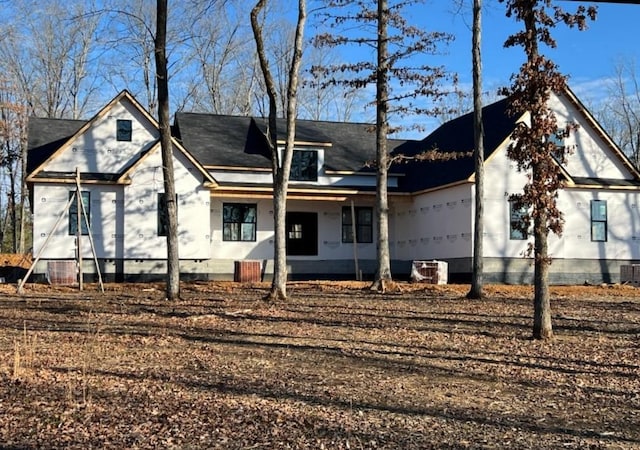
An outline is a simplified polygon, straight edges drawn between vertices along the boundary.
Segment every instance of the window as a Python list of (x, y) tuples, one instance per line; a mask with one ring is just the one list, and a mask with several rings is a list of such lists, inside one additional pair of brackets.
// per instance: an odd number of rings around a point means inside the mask
[[(370, 207), (355, 207), (355, 221), (356, 241), (359, 243), (373, 243), (373, 209)], [(351, 207), (345, 205), (342, 209), (342, 242), (347, 243), (353, 243), (353, 228)]]
[(117, 131), (116, 133), (117, 141), (132, 141), (132, 120), (127, 120), (117, 119)]
[(69, 198), (75, 197), (70, 205), (69, 212), (69, 235), (77, 235), (78, 217), (81, 221), (81, 235), (88, 235), (89, 231), (87, 225), (88, 221), (90, 225), (90, 192), (86, 191), (82, 191), (81, 194), (82, 201), (87, 217), (86, 222), (81, 210), (79, 213), (77, 199), (75, 198), (76, 191), (69, 191)]
[(292, 157), (290, 180), (299, 181), (317, 181), (318, 163), (318, 155), (317, 151), (303, 150), (294, 150)]
[(223, 241), (256, 241), (256, 226), (257, 208), (256, 204), (223, 204)]
[(526, 240), (528, 237), (528, 232), (524, 229), (525, 225), (524, 219), (528, 213), (528, 206), (518, 206), (514, 200), (509, 201), (510, 213), (510, 240)]
[(607, 205), (606, 201), (600, 200), (591, 200), (591, 241), (598, 242), (607, 242)]
[[(167, 236), (169, 228), (168, 217), (168, 212), (165, 193), (158, 193), (157, 200), (157, 236)], [(175, 202), (176, 200), (176, 215), (177, 213), (178, 198), (176, 193)]]

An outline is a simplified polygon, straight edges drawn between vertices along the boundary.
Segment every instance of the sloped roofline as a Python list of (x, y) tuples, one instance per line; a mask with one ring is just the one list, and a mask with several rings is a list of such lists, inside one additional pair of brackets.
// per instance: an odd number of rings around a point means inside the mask
[[(46, 165), (57, 157), (77, 138), (87, 131), (95, 122), (109, 113), (115, 105), (125, 99), (149, 121), (154, 128), (159, 129), (159, 123), (135, 98), (126, 88), (117, 95), (90, 119), (86, 122), (56, 150), (27, 176), (27, 181), (35, 181), (37, 174), (41, 172)], [(194, 158), (179, 141), (171, 136), (172, 148), (178, 149), (205, 177), (204, 183), (212, 187), (217, 187), (218, 183), (214, 180), (208, 171), (203, 167), (201, 163)], [(133, 163), (118, 176), (116, 183), (125, 183), (125, 180), (138, 165), (158, 146), (159, 139)], [(41, 178), (37, 181), (43, 181)]]
[(126, 99), (149, 120), (154, 127), (159, 128), (159, 124), (142, 106), (133, 96), (129, 91), (125, 89), (118, 94), (89, 120), (76, 131), (76, 133), (69, 137), (64, 143), (36, 168), (32, 172), (26, 180), (30, 181), (40, 172), (41, 172), (46, 165), (57, 157), (66, 149), (67, 149), (71, 142), (88, 130), (97, 120), (103, 117), (118, 103), (124, 99)]
[(589, 123), (592, 127), (605, 142), (609, 148), (613, 151), (620, 160), (636, 179), (640, 179), (640, 171), (636, 168), (628, 157), (613, 140), (591, 113), (567, 85), (564, 91), (556, 94), (564, 95), (578, 110)]
[[(205, 177), (204, 184), (208, 187), (218, 187), (218, 183), (202, 165), (173, 137), (171, 139), (173, 149), (176, 149), (182, 153), (199, 171)], [(117, 180), (117, 183), (126, 183), (128, 178), (142, 162), (148, 158), (160, 145), (160, 140), (157, 140), (148, 150), (142, 153), (140, 157), (121, 173)]]
[[(614, 153), (634, 177), (636, 180), (640, 180), (640, 171), (638, 171), (630, 160), (613, 140), (591, 113), (570, 88), (567, 84), (564, 90), (555, 93), (556, 95), (565, 97), (569, 102), (575, 106), (578, 111), (587, 121), (594, 131), (603, 139), (605, 143)], [(568, 187), (574, 187), (578, 185), (573, 178), (563, 166), (554, 160), (554, 163), (559, 167), (561, 172), (566, 179)], [(515, 121), (518, 123), (524, 121), (531, 113), (525, 112)], [(502, 147), (512, 139), (513, 132), (512, 131), (498, 147)], [(476, 174), (475, 170), (464, 182), (474, 182)], [(497, 152), (493, 152), (485, 161), (485, 163), (491, 160)]]

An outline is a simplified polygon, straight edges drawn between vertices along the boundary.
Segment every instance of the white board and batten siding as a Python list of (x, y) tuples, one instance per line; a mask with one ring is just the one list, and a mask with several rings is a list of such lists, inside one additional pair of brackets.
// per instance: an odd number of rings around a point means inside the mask
[[(130, 164), (138, 155), (142, 151), (150, 147), (159, 137), (158, 131), (146, 117), (125, 98), (113, 105), (107, 114), (98, 117), (85, 132), (78, 136), (60, 153), (44, 167), (44, 171), (63, 172), (70, 172), (77, 168), (81, 172), (106, 173), (119, 173)], [(132, 121), (132, 141), (116, 141), (116, 126), (119, 119)]]
[(391, 221), (392, 241), (391, 251), (393, 259), (408, 261), (415, 260), (427, 260), (465, 257), (470, 254), (472, 246), (472, 218), (474, 213), (472, 195), (472, 184), (464, 184), (417, 195), (410, 203), (401, 202), (394, 205), (394, 213)]
[[(75, 185), (71, 184), (34, 184), (33, 189), (33, 196), (34, 200), (33, 209), (34, 213), (33, 236), (34, 255), (39, 253), (47, 238), (53, 234), (43, 251), (42, 258), (61, 259), (74, 259), (76, 250), (75, 235), (69, 235), (69, 215), (65, 208), (69, 200), (70, 192), (75, 192)], [(123, 197), (123, 186), (92, 185), (82, 187), (82, 190), (90, 192), (90, 224), (98, 258), (121, 258), (123, 254), (123, 228), (124, 224)], [(83, 257), (89, 258), (93, 256), (88, 235), (81, 237), (81, 246)], [(53, 227), (62, 215), (58, 228), (54, 232)]]
[[(164, 192), (161, 151), (159, 145), (142, 162), (131, 175), (131, 184), (125, 187), (125, 222), (124, 233), (126, 245), (124, 255), (125, 259), (166, 259), (166, 236), (158, 236), (158, 194)], [(179, 259), (210, 259), (210, 208), (209, 189), (203, 186), (201, 174), (184, 155), (174, 150), (173, 158), (175, 186), (177, 199)]]
[[(161, 154), (157, 130), (140, 111), (125, 98), (113, 105), (106, 114), (97, 117), (86, 130), (71, 141), (41, 169), (45, 171), (69, 173), (77, 168), (80, 172), (118, 174), (138, 159), (141, 153), (156, 145), (130, 173), (130, 184), (118, 185), (83, 183), (81, 189), (90, 193), (90, 224), (97, 257), (107, 259), (166, 259), (166, 237), (158, 235), (158, 193), (164, 192)], [(206, 259), (210, 257), (209, 189), (203, 186), (203, 175), (183, 154), (174, 148), (173, 157), (176, 192), (178, 197), (178, 218), (179, 254), (181, 259)], [(34, 254), (38, 254), (62, 213), (63, 219), (41, 255), (44, 259), (75, 258), (75, 235), (69, 235), (69, 213), (64, 211), (70, 192), (75, 191), (75, 184), (36, 184), (34, 186)], [(132, 141), (118, 141), (116, 138), (117, 119), (132, 120)], [(92, 257), (89, 236), (82, 236), (81, 243), (83, 257)]]

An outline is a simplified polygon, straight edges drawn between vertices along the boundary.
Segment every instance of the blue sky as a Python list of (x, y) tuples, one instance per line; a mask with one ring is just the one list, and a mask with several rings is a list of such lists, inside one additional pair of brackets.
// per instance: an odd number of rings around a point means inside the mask
[[(543, 52), (558, 64), (561, 72), (569, 76), (569, 86), (585, 101), (598, 101), (606, 91), (606, 79), (613, 76), (616, 61), (622, 59), (640, 61), (640, 5), (606, 4), (599, 3), (597, 21), (590, 22), (587, 30), (570, 29), (563, 25), (557, 26), (552, 32), (558, 44), (556, 49), (542, 48)], [(523, 48), (504, 49), (503, 42), (512, 32), (522, 28), (522, 24), (504, 15), (505, 5), (495, 0), (485, 0), (485, 8), (483, 16), (483, 62), (485, 91), (509, 84), (510, 75), (517, 70), (524, 59)], [(456, 41), (450, 45), (449, 54), (446, 58), (447, 66), (459, 73), (461, 82), (466, 85), (471, 83), (471, 64), (469, 52), (471, 36), (470, 27), (471, 19), (469, 9), (458, 15), (452, 14), (452, 1), (428, 0), (423, 11), (435, 10), (429, 25), (438, 29), (450, 31), (456, 35)], [(580, 3), (566, 1), (555, 2), (572, 12)]]
[[(541, 46), (541, 52), (558, 64), (560, 71), (569, 77), (569, 86), (588, 107), (600, 104), (607, 97), (608, 81), (615, 76), (615, 66), (619, 60), (636, 61), (640, 67), (640, 14), (640, 5), (584, 3), (557, 0), (553, 3), (573, 12), (580, 4), (598, 6), (597, 20), (588, 22), (588, 29), (583, 31), (560, 24), (552, 30), (552, 36), (556, 39), (557, 49)], [(458, 74), (461, 90), (471, 92), (471, 0), (464, 0), (462, 9), (454, 5), (460, 1), (440, 0), (427, 0), (404, 11), (408, 23), (421, 26), (427, 31), (442, 31), (455, 35), (455, 40), (446, 47), (441, 48), (446, 53), (439, 56), (429, 56), (428, 65), (444, 65), (448, 70)], [(483, 0), (482, 56), (483, 60), (483, 89), (491, 101), (497, 99), (497, 90), (510, 84), (511, 75), (518, 71), (525, 58), (522, 47), (504, 48), (504, 43), (508, 36), (523, 28), (523, 24), (505, 16), (506, 5), (496, 0)], [(365, 49), (342, 50), (342, 58), (362, 60)], [(373, 108), (366, 108), (358, 118), (353, 116), (352, 120), (371, 122), (375, 120)], [(441, 123), (442, 118), (423, 118), (429, 132)], [(402, 137), (418, 137), (421, 133), (401, 132)], [(309, 36), (313, 35), (315, 31), (312, 27), (305, 32)], [(375, 95), (374, 87), (369, 86), (370, 94)], [(408, 122), (412, 119), (399, 119)]]

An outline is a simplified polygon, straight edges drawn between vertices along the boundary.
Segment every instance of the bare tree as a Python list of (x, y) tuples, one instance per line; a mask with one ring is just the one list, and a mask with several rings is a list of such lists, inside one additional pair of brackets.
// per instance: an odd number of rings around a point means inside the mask
[(565, 162), (566, 148), (557, 146), (554, 136), (565, 137), (577, 127), (570, 122), (564, 129), (559, 129), (555, 115), (548, 105), (551, 92), (562, 92), (566, 85), (566, 77), (559, 73), (557, 65), (540, 53), (539, 42), (553, 48), (557, 45), (551, 36), (551, 28), (560, 21), (571, 27), (576, 26), (581, 30), (585, 28), (587, 18), (595, 19), (596, 9), (579, 6), (573, 15), (556, 6), (550, 11), (552, 0), (500, 0), (506, 2), (507, 16), (523, 22), (525, 28), (506, 39), (505, 46), (523, 46), (527, 59), (513, 79), (512, 87), (502, 89), (502, 93), (510, 97), (510, 113), (517, 117), (529, 112), (530, 124), (518, 123), (512, 136), (513, 142), (508, 149), (508, 157), (516, 162), (519, 170), (530, 173), (530, 177), (521, 194), (513, 195), (512, 199), (518, 207), (532, 208), (524, 217), (521, 226), (525, 232), (533, 221), (534, 244), (532, 249), (534, 260), (534, 305), (533, 338), (538, 339), (548, 339), (553, 336), (551, 315), (548, 272), (551, 261), (548, 252), (548, 235), (550, 231), (559, 235), (563, 228), (563, 218), (556, 201), (558, 191), (563, 184), (559, 165), (556, 161)]
[(608, 132), (612, 138), (632, 161), (636, 167), (640, 167), (640, 79), (634, 60), (626, 60), (615, 63), (613, 78), (607, 83), (608, 91), (608, 96), (601, 104), (594, 107), (595, 113), (599, 121)]
[[(453, 38), (446, 33), (425, 31), (409, 24), (402, 15), (404, 7), (414, 2), (397, 1), (390, 6), (388, 0), (378, 0), (376, 10), (372, 9), (370, 3), (362, 0), (337, 0), (328, 2), (330, 6), (339, 9), (339, 14), (326, 13), (327, 22), (334, 26), (349, 23), (364, 31), (363, 35), (321, 33), (313, 39), (317, 46), (351, 45), (374, 49), (376, 61), (359, 61), (324, 67), (314, 67), (315, 74), (325, 76), (324, 85), (339, 84), (360, 89), (371, 84), (376, 85), (376, 95), (374, 103), (376, 107), (376, 159), (377, 173), (376, 218), (378, 231), (377, 248), (378, 269), (371, 290), (385, 291), (385, 283), (392, 280), (389, 248), (387, 183), (389, 166), (393, 161), (389, 158), (387, 144), (388, 135), (401, 130), (401, 125), (390, 126), (390, 118), (412, 114), (420, 116), (439, 114), (437, 102), (451, 92), (442, 87), (445, 80), (455, 84), (456, 79), (442, 67), (406, 61), (411, 57), (418, 58), (434, 53), (439, 44), (447, 43)], [(373, 28), (373, 33), (365, 33)]]
[(163, 168), (165, 209), (167, 221), (167, 276), (166, 291), (167, 299), (172, 300), (179, 298), (180, 292), (179, 265), (176, 193), (175, 189), (169, 108), (169, 97), (166, 46), (167, 35), (166, 31), (167, 23), (167, 0), (157, 0), (157, 21), (155, 41), (155, 60), (158, 91), (158, 103), (160, 138)]
[(474, 127), (475, 182), (475, 206), (473, 262), (471, 286), (467, 297), (476, 299), (483, 298), (483, 250), (484, 220), (483, 216), (484, 194), (484, 131), (482, 115), (482, 71), (481, 48), (481, 20), (482, 0), (473, 0), (472, 50), (473, 95), (474, 111), (473, 119)]
[(95, 55), (95, 39), (98, 24), (96, 18), (85, 14), (84, 4), (69, 5), (61, 0), (34, 3), (28, 0), (18, 0), (13, 4), (14, 14), (19, 17), (20, 26), (12, 27), (7, 37), (0, 42), (0, 55), (5, 62), (5, 66), (21, 96), (28, 107), (26, 113), (42, 115), (55, 118), (68, 117), (76, 118), (85, 113), (89, 98), (95, 90), (95, 71), (89, 70), (89, 65)]
[[(22, 199), (20, 194), (22, 183), (21, 173), (22, 163), (22, 154), (26, 124), (25, 108), (17, 103), (14, 96), (8, 88), (7, 83), (0, 80), (0, 201), (6, 201), (5, 207), (0, 207), (3, 215), (2, 220), (3, 224), (0, 230), (0, 247), (2, 251), (18, 252), (21, 232), (20, 219), (22, 212), (20, 206)], [(9, 232), (10, 244), (6, 240), (8, 231)]]
[(251, 12), (251, 22), (257, 47), (257, 51), (269, 99), (268, 139), (271, 153), (273, 184), (274, 218), (274, 273), (271, 291), (268, 298), (272, 300), (287, 298), (286, 286), (287, 277), (286, 260), (286, 238), (285, 234), (286, 206), (287, 191), (294, 146), (297, 108), (297, 94), (299, 74), (302, 57), (303, 35), (306, 18), (306, 0), (298, 0), (298, 16), (293, 50), (289, 67), (286, 100), (286, 137), (285, 146), (280, 156), (278, 149), (276, 120), (277, 116), (277, 89), (266, 54), (262, 26), (258, 17), (266, 6), (267, 0), (259, 0)]

